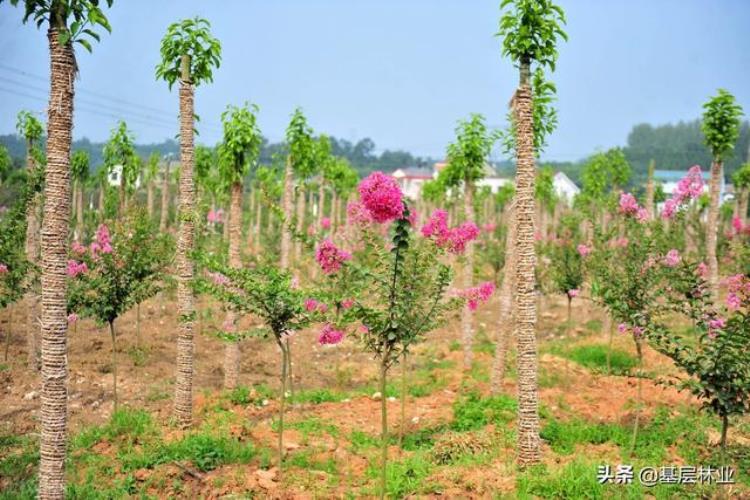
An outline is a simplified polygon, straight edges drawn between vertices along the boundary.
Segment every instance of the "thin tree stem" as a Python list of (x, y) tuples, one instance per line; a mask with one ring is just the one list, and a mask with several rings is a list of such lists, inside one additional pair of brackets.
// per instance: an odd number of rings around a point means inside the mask
[(387, 356), (384, 355), (381, 361), (380, 374), (381, 411), (381, 483), (380, 496), (381, 500), (385, 498), (386, 493), (386, 489), (387, 473), (386, 475), (387, 461), (388, 433), (387, 428), (387, 411), (386, 388), (387, 365), (386, 364)]
[(114, 411), (114, 412), (118, 412), (118, 405), (117, 382), (117, 367), (116, 344), (116, 337), (114, 325), (114, 321), (110, 321), (109, 324), (112, 346), (112, 360), (113, 364), (112, 368), (113, 378)]
[(283, 468), (283, 442), (284, 422), (284, 418), (286, 395), (287, 369), (288, 365), (288, 355), (285, 344), (279, 340), (278, 343), (282, 352), (281, 383), (280, 405), (279, 418), (278, 449), (278, 464), (280, 481), (283, 480), (282, 472)]

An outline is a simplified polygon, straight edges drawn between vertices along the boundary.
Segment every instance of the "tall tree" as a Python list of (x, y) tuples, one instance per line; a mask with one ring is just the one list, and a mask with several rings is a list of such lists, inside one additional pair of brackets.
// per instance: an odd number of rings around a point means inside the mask
[[(463, 189), (464, 213), (466, 221), (471, 221), (475, 220), (474, 207), (474, 195), (476, 182), (482, 179), (485, 174), (485, 170), (492, 147), (497, 138), (497, 134), (488, 129), (483, 116), (479, 114), (472, 114), (468, 120), (460, 121), (456, 129), (456, 141), (448, 146), (447, 153), (448, 166), (440, 173), (445, 186)], [(472, 311), (466, 307), (462, 309), (461, 319), (464, 356), (464, 370), (470, 370), (473, 357), (473, 338)], [(466, 250), (463, 272), (463, 288), (468, 289), (473, 286), (474, 256), (473, 245), (469, 245)]]
[(503, 54), (518, 64), (520, 75), (519, 85), (511, 101), (514, 114), (516, 162), (516, 262), (515, 330), (518, 346), (518, 463), (523, 466), (541, 461), (538, 405), (536, 323), (535, 282), (534, 215), (535, 147), (541, 142), (535, 139), (546, 130), (534, 124), (535, 113), (531, 83), (532, 62), (538, 64), (539, 69), (548, 68), (553, 71), (558, 55), (556, 45), (559, 38), (568, 39), (561, 27), (565, 22), (564, 11), (549, 0), (503, 0), (501, 8), (511, 7), (501, 16), (499, 34), (503, 39)]
[(306, 178), (313, 169), (314, 147), (313, 133), (301, 109), (296, 108), (286, 131), (286, 140), (288, 148), (288, 153), (285, 167), (282, 206), (283, 214), (289, 219), (284, 221), (281, 238), (281, 249), (280, 264), (282, 269), (289, 269), (292, 247), (293, 217), (289, 217), (293, 213), (294, 177)]
[(84, 222), (84, 195), (86, 182), (89, 176), (90, 162), (89, 154), (84, 150), (78, 150), (71, 156), (71, 172), (73, 180), (75, 184), (75, 196), (73, 200), (75, 204), (76, 222), (74, 238), (77, 242), (83, 240)]
[[(47, 144), (47, 165), (45, 177), (44, 202), (41, 232), (42, 358), (41, 435), (38, 497), (42, 499), (63, 498), (65, 491), (64, 465), (67, 431), (67, 334), (66, 287), (67, 242), (70, 212), (70, 157), (73, 111), (74, 85), (77, 68), (73, 44), (77, 42), (90, 51), (91, 43), (86, 37), (98, 40), (99, 36), (93, 29), (98, 25), (110, 31), (109, 23), (100, 8), (98, 0), (25, 0), (24, 22), (33, 17), (38, 27), (47, 22), (50, 59), (50, 97), (48, 109)], [(12, 5), (17, 5), (19, 0), (10, 0)], [(113, 0), (106, 0), (107, 5), (111, 6)]]
[(158, 176), (160, 159), (158, 152), (152, 152), (147, 161), (144, 171), (144, 182), (146, 183), (147, 195), (147, 214), (150, 221), (153, 221), (155, 198), (155, 183)]
[(162, 173), (161, 201), (160, 208), (160, 216), (159, 231), (164, 232), (167, 230), (169, 213), (170, 187), (170, 170), (172, 158), (172, 154), (170, 153), (166, 155), (164, 169)]
[(133, 134), (129, 131), (125, 122), (121, 120), (111, 132), (110, 137), (103, 150), (103, 154), (104, 164), (109, 173), (119, 172), (119, 202), (118, 207), (119, 215), (123, 217), (128, 198), (135, 186), (139, 172), (140, 161), (136, 153)]
[(706, 251), (709, 270), (708, 280), (714, 300), (718, 300), (719, 278), (717, 251), (718, 226), (721, 183), (723, 172), (723, 162), (732, 152), (739, 135), (740, 121), (742, 114), (742, 109), (736, 102), (734, 96), (724, 89), (719, 89), (717, 95), (711, 98), (704, 106), (702, 129), (706, 144), (711, 151), (712, 157), (710, 184), (709, 188), (710, 202), (707, 223)]
[(733, 181), (738, 198), (738, 215), (743, 224), (743, 226), (747, 224), (748, 214), (748, 199), (750, 192), (750, 151), (748, 151), (748, 162), (743, 165), (733, 176)]
[[(238, 269), (242, 267), (240, 248), (242, 236), (242, 206), (243, 180), (257, 164), (262, 142), (262, 137), (257, 124), (258, 106), (247, 104), (243, 107), (229, 106), (222, 115), (223, 129), (223, 142), (219, 147), (220, 167), (224, 182), (230, 186), (229, 235), (229, 266)], [(224, 324), (224, 328), (229, 337), (225, 347), (224, 374), (224, 387), (230, 389), (235, 388), (238, 384), (240, 368), (240, 349), (239, 338), (232, 338), (236, 330), (238, 315), (234, 309), (228, 308)]]
[(654, 204), (655, 196), (655, 183), (654, 179), (655, 165), (655, 161), (652, 159), (649, 163), (647, 175), (646, 195), (645, 206), (650, 219), (654, 217), (654, 212), (655, 208)]
[(213, 70), (221, 64), (221, 44), (210, 34), (210, 24), (207, 20), (197, 17), (170, 24), (161, 44), (161, 61), (156, 68), (156, 78), (166, 80), (170, 89), (176, 81), (180, 81), (179, 98), (180, 132), (179, 226), (176, 261), (177, 269), (177, 295), (179, 319), (179, 331), (177, 339), (177, 374), (175, 387), (174, 416), (179, 425), (186, 427), (192, 425), (192, 406), (194, 359), (194, 342), (193, 335), (195, 315), (194, 296), (191, 286), (194, 273), (194, 264), (190, 258), (194, 247), (196, 214), (195, 207), (195, 186), (193, 177), (194, 133), (194, 87), (213, 80)]
[[(35, 371), (41, 369), (39, 307), (40, 295), (35, 282), (26, 293), (28, 366)], [(26, 171), (29, 176), (33, 176), (37, 168), (34, 151), (43, 134), (43, 127), (40, 121), (29, 111), (22, 111), (18, 113), (17, 132), (26, 140)], [(39, 265), (40, 249), (39, 233), (40, 227), (40, 220), (39, 213), (41, 201), (41, 193), (36, 192), (28, 203), (26, 216), (27, 220), (26, 231), (26, 260), (33, 265)]]

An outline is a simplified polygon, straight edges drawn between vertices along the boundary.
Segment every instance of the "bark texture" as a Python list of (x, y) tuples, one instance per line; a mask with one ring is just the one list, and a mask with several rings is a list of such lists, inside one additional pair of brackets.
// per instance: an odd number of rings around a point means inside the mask
[[(229, 266), (236, 268), (242, 267), (240, 250), (241, 236), (242, 202), (242, 185), (239, 181), (232, 184), (228, 225), (229, 229)], [(228, 341), (225, 345), (224, 372), (224, 386), (228, 389), (234, 389), (238, 385), (240, 370), (240, 359), (241, 355), (239, 341)], [(232, 332), (236, 332), (237, 314), (232, 310), (227, 310), (224, 325)]]
[[(41, 369), (40, 343), (40, 298), (37, 284), (33, 282), (26, 294), (26, 319), (28, 367), (32, 370), (37, 371)], [(39, 210), (41, 202), (41, 195), (37, 193), (32, 198), (27, 208), (27, 225), (25, 245), (26, 258), (31, 263), (38, 264), (40, 259), (39, 253), (40, 249), (39, 235), (40, 229), (40, 223)], [(36, 163), (31, 153), (32, 145), (29, 143), (27, 153), (27, 172), (32, 175), (36, 168)]]
[(288, 269), (290, 264), (291, 242), (291, 229), (293, 205), (293, 173), (291, 159), (288, 158), (285, 167), (282, 206), (284, 217), (281, 236), (280, 261), (280, 267), (283, 269)]
[(534, 295), (535, 286), (534, 210), (535, 161), (533, 139), (532, 95), (530, 86), (523, 82), (516, 92), (515, 103), (517, 133), (516, 222), (517, 226), (516, 243), (516, 286), (515, 309), (515, 335), (517, 340), (518, 362), (518, 463), (522, 466), (538, 463), (541, 459), (539, 428), (537, 370), (537, 348), (535, 330), (537, 320)]
[(498, 332), (496, 340), (496, 347), (491, 376), (491, 392), (498, 395), (501, 391), (506, 368), (507, 349), (510, 344), (510, 339), (512, 332), (513, 319), (512, 314), (513, 292), (516, 269), (514, 254), (514, 250), (516, 238), (516, 225), (515, 202), (513, 199), (509, 205), (506, 219), (507, 229), (505, 248), (505, 263), (503, 271), (503, 278), (499, 295), (499, 303)]
[(646, 189), (646, 194), (645, 207), (648, 213), (650, 219), (654, 219), (654, 198), (655, 192), (654, 173), (655, 163), (652, 159), (648, 168), (648, 177)]
[[(169, 202), (169, 186), (170, 166), (170, 161), (167, 160), (163, 174), (161, 193), (161, 206), (159, 231), (162, 233), (166, 231), (168, 222)], [(182, 98), (180, 98), (181, 102), (182, 104)]]
[(709, 285), (714, 302), (718, 301), (719, 276), (717, 254), (718, 225), (720, 198), (720, 185), (722, 173), (722, 162), (714, 161), (711, 166), (710, 189), (710, 201), (707, 224), (706, 249), (709, 271)]
[[(302, 233), (304, 229), (306, 208), (306, 199), (304, 186), (301, 182), (298, 188), (297, 209), (296, 213), (297, 223), (296, 227), (297, 233)], [(295, 244), (295, 260), (298, 264), (302, 255), (302, 245), (300, 241), (296, 239)]]
[[(473, 359), (473, 336), (472, 311), (467, 307), (462, 307), (461, 321), (463, 348), (464, 353), (463, 364), (464, 370), (470, 370)], [(473, 283), (474, 249), (471, 243), (466, 246), (463, 274), (463, 286), (465, 290), (471, 288)], [(464, 192), (464, 210), (466, 222), (474, 220), (473, 197), (474, 186), (472, 182), (466, 182)]]
[[(179, 230), (176, 259), (177, 269), (177, 295), (179, 322), (177, 342), (177, 371), (174, 407), (174, 416), (179, 426), (186, 427), (192, 425), (192, 392), (194, 364), (194, 298), (191, 286), (194, 270), (190, 255), (194, 247), (195, 229), (195, 186), (193, 177), (194, 157), (194, 138), (193, 133), (194, 111), (194, 88), (190, 80), (189, 61), (183, 58), (183, 72), (179, 92), (180, 122), (180, 156), (181, 164), (179, 184)], [(162, 217), (166, 207), (162, 206)]]
[(149, 179), (147, 186), (147, 212), (149, 220), (153, 220), (154, 206), (154, 183), (153, 179)]
[(70, 216), (70, 156), (73, 120), (74, 82), (76, 66), (73, 50), (70, 44), (60, 45), (58, 41), (58, 30), (53, 28), (48, 31), (51, 64), (50, 79), (51, 83), (48, 119), (47, 161), (41, 241), (42, 274), (41, 279), (42, 388), (41, 397), (41, 431), (38, 498), (43, 499), (63, 499), (65, 491), (65, 462), (67, 431), (67, 341), (66, 280), (67, 240)]

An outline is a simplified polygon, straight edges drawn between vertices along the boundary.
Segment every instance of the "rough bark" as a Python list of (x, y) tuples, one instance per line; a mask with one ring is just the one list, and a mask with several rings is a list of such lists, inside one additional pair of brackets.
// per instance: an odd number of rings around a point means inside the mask
[(655, 192), (654, 173), (655, 163), (652, 159), (648, 167), (648, 179), (646, 189), (646, 194), (645, 207), (648, 213), (650, 219), (654, 219), (654, 198)]
[(282, 204), (282, 209), (284, 217), (281, 236), (280, 265), (281, 269), (288, 269), (290, 264), (291, 240), (291, 228), (293, 204), (293, 174), (291, 158), (287, 158), (285, 169)]
[(710, 190), (710, 201), (707, 224), (706, 249), (709, 271), (709, 275), (708, 280), (711, 293), (714, 301), (718, 301), (719, 276), (717, 254), (718, 224), (720, 199), (720, 186), (722, 171), (722, 162), (714, 161), (711, 167)]
[(169, 190), (170, 160), (167, 160), (163, 174), (161, 193), (160, 221), (159, 230), (162, 233), (166, 231), (168, 222), (169, 204)]
[(79, 242), (83, 239), (84, 225), (84, 197), (85, 187), (82, 181), (78, 181), (78, 185), (76, 201), (76, 238)]
[(541, 459), (539, 428), (537, 373), (536, 314), (534, 295), (535, 290), (534, 203), (535, 161), (533, 139), (532, 95), (528, 80), (523, 78), (525, 64), (522, 64), (522, 83), (516, 92), (515, 104), (517, 131), (516, 222), (517, 226), (516, 243), (516, 266), (515, 335), (517, 340), (518, 362), (518, 463), (522, 466), (538, 463)]
[(179, 327), (177, 341), (177, 372), (175, 388), (174, 416), (179, 426), (188, 427), (192, 422), (192, 392), (194, 364), (194, 298), (191, 286), (194, 270), (190, 255), (194, 247), (195, 229), (195, 186), (193, 177), (194, 149), (193, 123), (194, 119), (194, 89), (190, 78), (188, 57), (183, 55), (182, 66), (182, 74), (179, 93), (180, 123), (180, 158), (181, 164), (179, 184), (179, 229), (176, 259), (177, 269), (177, 301), (179, 320)]
[(48, 32), (51, 63), (50, 78), (51, 87), (48, 114), (48, 132), (46, 180), (44, 190), (43, 222), (41, 228), (41, 325), (42, 353), (41, 430), (38, 498), (43, 499), (63, 499), (65, 491), (65, 462), (67, 431), (67, 335), (66, 286), (67, 236), (69, 231), (70, 209), (70, 156), (73, 120), (74, 84), (76, 68), (73, 50), (70, 44), (59, 45), (58, 32), (53, 26)]
[(500, 394), (506, 368), (507, 349), (510, 344), (510, 338), (512, 331), (513, 319), (512, 315), (513, 287), (516, 271), (514, 251), (516, 237), (515, 202), (510, 202), (506, 219), (507, 229), (505, 248), (505, 263), (503, 271), (503, 280), (500, 288), (499, 301), (498, 334), (497, 333), (495, 356), (493, 363), (491, 379), (491, 393)]
[[(463, 366), (464, 370), (470, 370), (473, 359), (473, 336), (472, 311), (467, 307), (462, 307), (461, 322), (464, 357), (463, 362)], [(473, 285), (473, 277), (474, 255), (473, 244), (468, 244), (465, 253), (465, 259), (463, 273), (463, 285), (464, 289), (470, 289)], [(466, 221), (472, 221), (474, 218), (473, 195), (474, 187), (472, 182), (465, 182), (464, 195), (464, 212)]]
[[(242, 198), (242, 182), (236, 182), (232, 184), (228, 225), (229, 229), (229, 266), (236, 268), (242, 267), (240, 250), (241, 238)], [(238, 385), (240, 370), (240, 359), (241, 355), (239, 341), (228, 341), (225, 345), (224, 370), (224, 385), (226, 389), (234, 389)], [(237, 317), (236, 312), (230, 309), (226, 314), (224, 325), (230, 328), (233, 333), (236, 329)]]
[(748, 222), (748, 214), (747, 216), (748, 208), (748, 200), (750, 192), (749, 188), (744, 188), (740, 190), (739, 199), (739, 203), (738, 207), (739, 211), (739, 215), (744, 227)]
[[(28, 367), (32, 370), (37, 371), (41, 369), (40, 343), (40, 297), (36, 282), (32, 284), (25, 296), (26, 308), (27, 352)], [(25, 245), (26, 258), (31, 263), (38, 264), (40, 247), (39, 236), (40, 226), (39, 209), (41, 202), (41, 194), (35, 194), (27, 207), (27, 225)], [(27, 150), (27, 171), (31, 176), (37, 167), (31, 153), (32, 146), (29, 142)]]
[(154, 206), (154, 183), (153, 179), (150, 179), (147, 184), (147, 212), (149, 220), (153, 220)]

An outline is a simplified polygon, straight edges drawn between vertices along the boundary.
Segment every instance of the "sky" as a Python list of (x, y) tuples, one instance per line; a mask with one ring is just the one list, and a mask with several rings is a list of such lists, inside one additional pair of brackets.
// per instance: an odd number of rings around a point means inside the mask
[[(519, 78), (512, 62), (501, 56), (501, 40), (495, 36), (500, 15), (499, 0), (160, 0), (116, 0), (107, 13), (114, 31), (93, 46), (93, 54), (77, 50), (80, 76), (77, 86), (74, 137), (105, 141), (118, 119), (125, 119), (139, 143), (160, 142), (177, 134), (177, 87), (170, 92), (165, 82), (154, 80), (161, 39), (170, 23), (187, 17), (202, 16), (211, 21), (213, 34), (222, 42), (222, 63), (212, 82), (196, 89), (196, 112), (200, 117), (198, 142), (214, 144), (221, 139), (220, 113), (230, 104), (257, 103), (261, 130), (273, 142), (281, 139), (293, 108), (301, 106), (315, 131), (354, 141), (370, 136), (379, 150), (402, 149), (417, 155), (441, 158), (454, 136), (456, 122), (474, 112), (483, 114), (492, 127), (504, 128), (507, 105)], [(702, 104), (721, 87), (732, 91), (750, 116), (750, 0), (557, 0), (566, 12), (569, 41), (560, 44), (557, 71), (550, 76), (558, 88), (559, 127), (550, 138), (542, 160), (575, 161), (601, 149), (625, 145), (629, 130), (637, 123), (661, 124), (700, 117)], [(44, 113), (48, 91), (48, 49), (44, 31), (21, 23), (23, 9), (0, 3), (0, 134), (13, 133), (18, 110), (28, 109)]]

